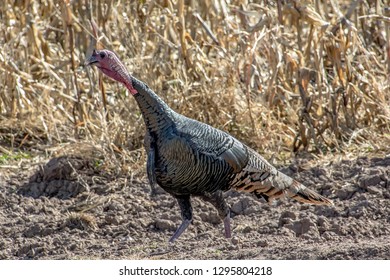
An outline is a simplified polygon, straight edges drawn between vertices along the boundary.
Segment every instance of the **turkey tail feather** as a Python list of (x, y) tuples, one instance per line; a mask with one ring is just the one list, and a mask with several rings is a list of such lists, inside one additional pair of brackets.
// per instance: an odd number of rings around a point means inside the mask
[(294, 180), (291, 186), (288, 188), (287, 193), (288, 196), (300, 202), (318, 205), (333, 205), (333, 202), (327, 198), (321, 195), (316, 192), (309, 189), (303, 185), (298, 182)]
[(303, 203), (322, 205), (333, 205), (333, 202), (329, 199), (306, 187), (302, 184), (288, 176), (277, 171), (275, 173), (269, 172), (260, 172), (255, 175), (246, 173), (238, 175), (238, 179), (233, 185), (236, 190), (255, 194), (259, 198), (263, 198), (269, 203), (278, 198), (287, 197), (291, 198)]

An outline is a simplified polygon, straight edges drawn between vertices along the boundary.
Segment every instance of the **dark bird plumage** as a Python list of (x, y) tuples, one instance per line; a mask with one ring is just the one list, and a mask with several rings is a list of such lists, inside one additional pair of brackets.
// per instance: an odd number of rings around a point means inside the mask
[(147, 175), (152, 188), (157, 184), (177, 199), (180, 208), (183, 221), (170, 240), (171, 242), (178, 238), (192, 221), (192, 209), (189, 196), (198, 196), (209, 202), (215, 206), (224, 222), (226, 237), (230, 237), (230, 210), (223, 197), (223, 192), (230, 189), (252, 193), (259, 198), (263, 198), (267, 201), (286, 196), (301, 202), (315, 204), (333, 204), (330, 200), (307, 188), (298, 182), (277, 170), (256, 152), (227, 133), (195, 120), (186, 117), (175, 112), (144, 83), (136, 79), (130, 75), (115, 53), (107, 50), (94, 51), (86, 64), (95, 65), (106, 75), (124, 84), (136, 100), (142, 113), (146, 126), (145, 146), (148, 158), (147, 163)]

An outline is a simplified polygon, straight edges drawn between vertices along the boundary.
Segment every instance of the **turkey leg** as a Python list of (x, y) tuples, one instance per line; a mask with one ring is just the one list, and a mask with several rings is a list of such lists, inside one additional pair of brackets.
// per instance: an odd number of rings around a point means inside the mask
[(228, 210), (228, 212), (224, 218), (224, 222), (225, 236), (227, 238), (231, 238), (231, 234), (230, 217), (230, 210)]
[(224, 222), (225, 235), (226, 239), (231, 237), (230, 216), (230, 210), (228, 205), (223, 197), (223, 192), (219, 189), (217, 192), (204, 194), (202, 197), (205, 201), (210, 202), (217, 210), (219, 214), (219, 215)]
[(192, 207), (190, 201), (190, 196), (188, 195), (184, 195), (182, 196), (175, 196), (178, 202), (179, 206), (181, 210), (182, 222), (181, 224), (173, 235), (169, 240), (169, 242), (174, 242), (186, 229), (192, 221)]

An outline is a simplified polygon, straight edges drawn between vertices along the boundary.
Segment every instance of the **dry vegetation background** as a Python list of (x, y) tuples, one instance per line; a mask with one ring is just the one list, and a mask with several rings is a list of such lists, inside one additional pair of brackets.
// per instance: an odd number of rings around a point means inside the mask
[[(122, 58), (133, 75), (149, 84), (174, 110), (229, 132), (262, 153), (279, 161), (289, 159), (291, 152), (311, 152), (315, 155), (339, 153), (345, 155), (389, 151), (390, 140), (389, 39), (390, 12), (384, 1), (346, 1), (342, 0), (320, 1), (241, 1), (237, 0), (175, 1), (124, 1), (102, 0), (63, 1), (47, 0), (36, 1), (4, 0), (0, 8), (0, 165), (6, 166), (38, 155), (48, 158), (63, 154), (91, 155), (102, 168), (144, 175), (145, 156), (142, 145), (144, 125), (136, 104), (122, 86), (101, 77), (94, 69), (84, 67), (85, 58), (95, 46), (113, 49)], [(91, 19), (99, 29), (97, 41), (92, 31)]]

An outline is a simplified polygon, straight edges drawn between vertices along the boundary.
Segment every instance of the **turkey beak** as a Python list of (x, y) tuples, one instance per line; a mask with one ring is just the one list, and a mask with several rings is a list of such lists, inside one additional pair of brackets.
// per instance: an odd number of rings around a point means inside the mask
[(97, 63), (99, 62), (97, 58), (98, 56), (96, 50), (93, 50), (93, 52), (91, 56), (86, 60), (85, 65), (89, 66), (90, 65), (95, 64), (93, 63)]

